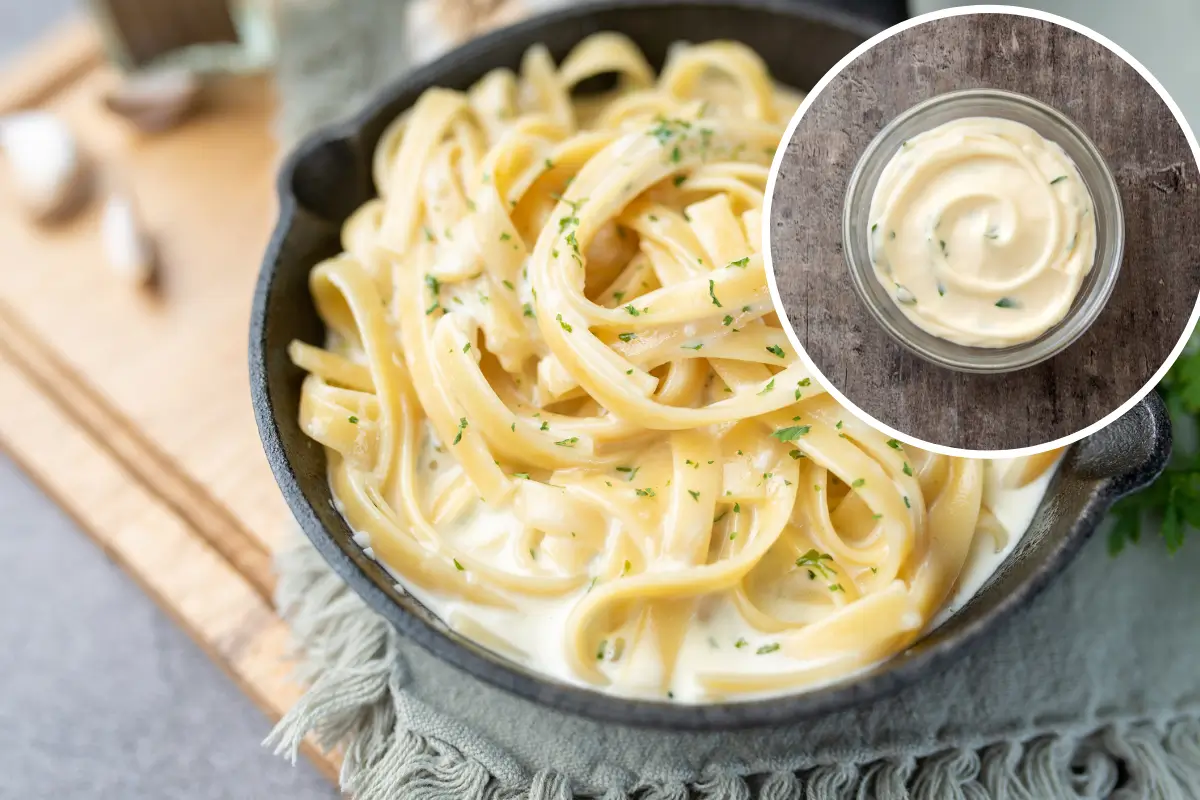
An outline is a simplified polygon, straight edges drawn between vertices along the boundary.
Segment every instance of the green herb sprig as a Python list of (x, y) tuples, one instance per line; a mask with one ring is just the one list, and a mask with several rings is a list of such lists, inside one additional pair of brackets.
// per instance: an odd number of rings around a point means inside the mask
[(1168, 551), (1173, 554), (1182, 546), (1190, 530), (1200, 530), (1200, 447), (1196, 443), (1196, 432), (1200, 427), (1200, 335), (1194, 335), (1184, 351), (1157, 388), (1169, 411), (1175, 436), (1173, 457), (1166, 469), (1150, 486), (1135, 494), (1122, 499), (1113, 507), (1114, 524), (1108, 535), (1108, 549), (1115, 556), (1127, 546), (1139, 543), (1144, 535), (1157, 531)]

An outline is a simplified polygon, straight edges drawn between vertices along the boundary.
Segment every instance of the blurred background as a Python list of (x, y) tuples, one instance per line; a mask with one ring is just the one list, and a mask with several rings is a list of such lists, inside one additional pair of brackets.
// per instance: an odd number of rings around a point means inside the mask
[[(140, 557), (159, 544), (190, 565), (204, 560), (207, 549), (185, 559), (170, 519), (212, 534), (206, 545), (247, 576), (260, 574), (266, 549), (257, 539), (238, 545), (239, 525), (260, 532), (282, 509), (262, 460), (244, 399), (245, 316), (257, 263), (273, 212), (274, 100), (268, 79), (222, 91), (221, 100), (179, 135), (166, 133), (190, 116), (199, 91), (190, 73), (269, 72), (288, 34), (275, 26), (280, 3), (325, 7), (330, 26), (359, 13), (330, 0), (246, 0), (229, 7), (216, 0), (0, 0), (0, 99), (5, 114), (53, 103), (85, 130), (86, 148), (103, 165), (102, 187), (80, 221), (53, 222), (78, 201), (70, 134), (34, 118), (30, 136), (0, 135), (10, 163), (29, 138), (60, 143), (34, 152), (35, 168), (15, 194), (9, 174), (0, 237), (5, 244), (0, 313), (0, 338), (11, 350), (0, 349), (0, 446), (0, 562), (7, 566), (0, 586), (0, 798), (330, 798), (332, 783), (307, 761), (294, 768), (259, 747), (271, 724), (265, 715), (287, 696), (246, 690), (271, 683), (280, 646), (263, 619), (262, 598), (249, 601), (237, 627), (213, 634), (211, 649), (192, 641), (219, 623), (241, 582), (201, 603), (200, 579), (184, 575), (160, 585)], [(1153, 71), (1192, 120), (1200, 120), (1200, 4), (1197, 0), (1031, 0), (1022, 4), (1068, 16), (1113, 38)], [(171, 371), (177, 363), (200, 371), (209, 357), (236, 390), (182, 437), (179, 410), (205, 388)], [(469, 32), (547, 3), (494, 0), (443, 0), (460, 31)], [(825, 4), (891, 24), (907, 15), (963, 4), (936, 0), (823, 0)], [(191, 215), (189, 191), (161, 184), (163, 174), (218, 198), (244, 175), (246, 184), (175, 240), (165, 235)], [(230, 335), (211, 354), (190, 348), (185, 338), (197, 306)], [(178, 68), (157, 83), (130, 80), (119, 71), (158, 59)], [(191, 282), (190, 275), (227, 260), (238, 277), (217, 285)], [(130, 388), (125, 359), (158, 380), (158, 397)], [(231, 443), (206, 443), (211, 425), (234, 418)], [(116, 352), (93, 346), (110, 335), (119, 320), (128, 339)], [(152, 502), (126, 490), (131, 474), (154, 495)], [(206, 240), (231, 235), (229, 250), (202, 251)], [(245, 582), (269, 596), (269, 578)], [(109, 261), (113, 275), (84, 262)], [(115, 465), (111, 476), (88, 463)]]

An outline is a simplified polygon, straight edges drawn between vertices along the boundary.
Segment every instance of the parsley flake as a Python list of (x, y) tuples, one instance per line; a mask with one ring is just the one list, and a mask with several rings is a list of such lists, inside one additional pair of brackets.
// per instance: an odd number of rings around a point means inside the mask
[(811, 425), (804, 425), (802, 426), (793, 426), (782, 428), (773, 432), (771, 436), (782, 442), (788, 442), (795, 441), (808, 433), (811, 429)]

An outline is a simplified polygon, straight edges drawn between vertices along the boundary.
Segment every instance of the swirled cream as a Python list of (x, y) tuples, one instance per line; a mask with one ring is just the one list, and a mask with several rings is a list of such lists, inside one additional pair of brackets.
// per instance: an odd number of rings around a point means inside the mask
[(875, 275), (904, 314), (916, 325), (935, 336), (963, 345), (992, 348), (1012, 346), (1035, 339), (1065, 318), (1095, 260), (1097, 234), (1092, 199), (1074, 163), (1061, 147), (1024, 124), (1000, 118), (974, 117), (950, 121), (905, 141), (883, 170), (870, 204), (870, 251)]

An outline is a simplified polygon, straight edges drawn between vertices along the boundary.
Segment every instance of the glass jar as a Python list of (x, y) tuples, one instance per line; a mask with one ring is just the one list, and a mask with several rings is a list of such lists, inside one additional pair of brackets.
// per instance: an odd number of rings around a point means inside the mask
[[(1055, 109), (1023, 95), (994, 89), (972, 89), (941, 94), (910, 108), (885, 126), (864, 151), (850, 177), (843, 210), (843, 248), (853, 285), (873, 317), (894, 340), (918, 356), (937, 365), (964, 372), (999, 373), (1026, 368), (1057, 355), (1079, 338), (1100, 315), (1119, 276), (1124, 240), (1124, 219), (1119, 189), (1099, 150), (1080, 128)], [(1063, 320), (1033, 340), (1002, 348), (973, 347), (952, 342), (921, 329), (899, 309), (884, 286), (876, 279), (869, 250), (869, 215), (871, 199), (884, 168), (905, 140), (948, 122), (968, 117), (996, 117), (1022, 123), (1061, 146), (1074, 163), (1092, 199), (1096, 223), (1097, 241), (1095, 261)]]
[(88, 0), (102, 33), (109, 58), (124, 70), (184, 69), (199, 74), (256, 72), (273, 65), (277, 48), (276, 29), (278, 0)]

